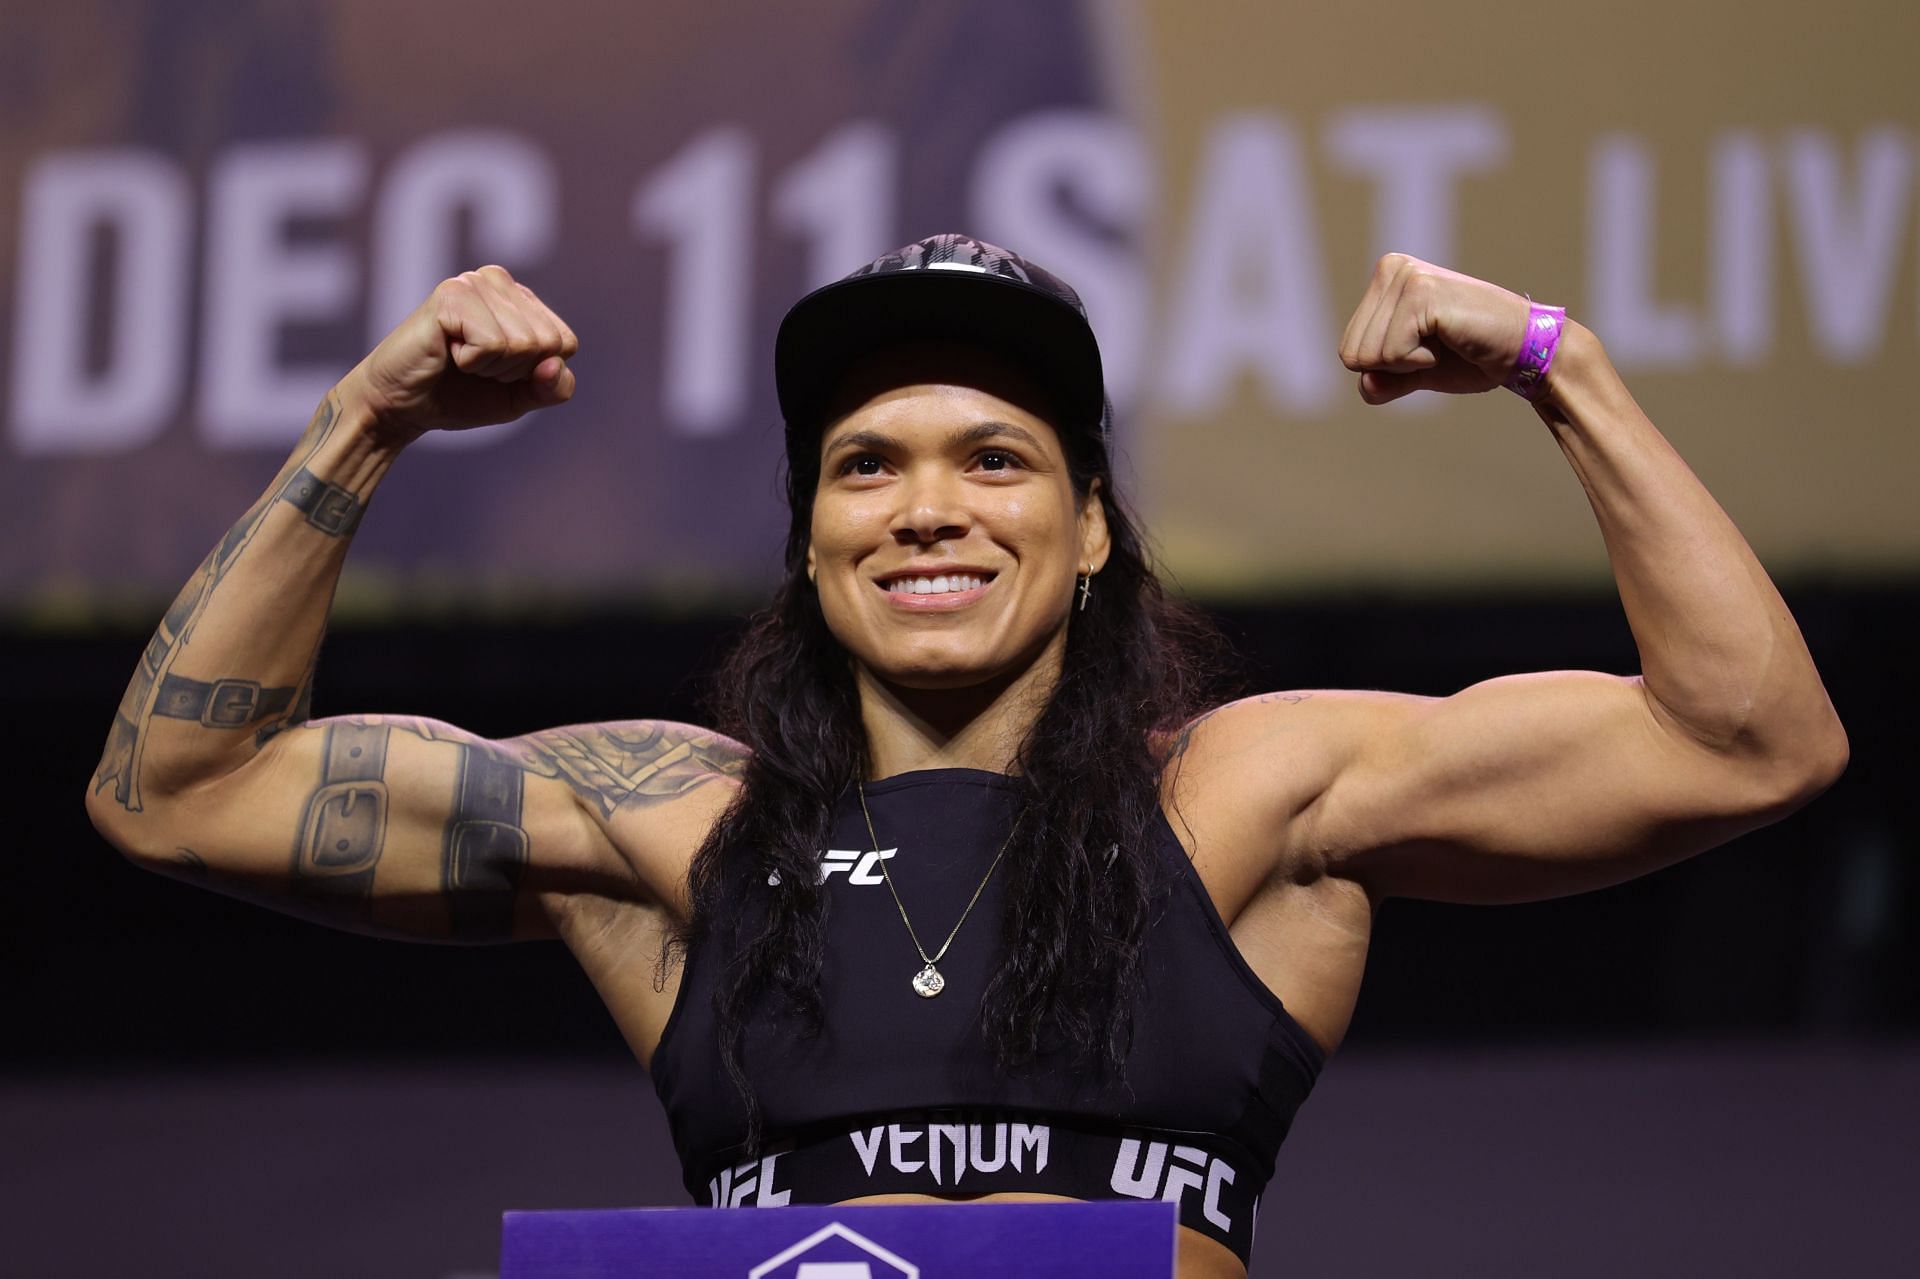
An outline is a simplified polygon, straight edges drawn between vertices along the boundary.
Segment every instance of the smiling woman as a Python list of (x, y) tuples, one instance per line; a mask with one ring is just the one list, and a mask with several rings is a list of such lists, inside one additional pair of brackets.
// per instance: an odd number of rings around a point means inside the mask
[[(786, 582), (723, 676), (723, 725), (751, 748), (742, 793), (695, 858), (682, 999), (653, 1067), (693, 1188), (727, 1203), (726, 1184), (808, 1200), (931, 1195), (1155, 1198), (1197, 1176), (1185, 1210), (1196, 1250), (1236, 1273), (1251, 1241), (1253, 1205), (1286, 1122), (1317, 1070), (1318, 1051), (1264, 989), (1253, 990), (1205, 903), (1161, 811), (1160, 780), (1175, 731), (1203, 709), (1212, 633), (1192, 612), (1163, 596), (1112, 481), (1096, 352), (1073, 292), (1029, 263), (962, 237), (937, 237), (799, 303), (783, 328), (776, 360), (788, 416), (790, 524)], [(899, 844), (869, 880), (820, 881), (820, 848)], [(876, 1123), (925, 1136), (927, 1154), (862, 1157), (860, 1141)], [(768, 1173), (732, 1161), (765, 1140), (780, 1152)], [(1006, 341), (1001, 304), (1032, 321)], [(836, 363), (801, 368), (796, 349)], [(1167, 1049), (1206, 1043), (1204, 1061)], [(831, 323), (832, 350), (813, 326)]]
[(573, 332), (497, 266), (447, 281), (327, 396), (299, 450), (168, 610), (129, 685), (87, 800), (98, 828), (140, 864), (361, 932), (461, 940), (562, 937), (656, 1082), (692, 1195), (711, 1204), (1129, 1197), (1176, 1203), (1182, 1279), (1243, 1276), (1257, 1209), (1291, 1122), (1353, 1014), (1377, 903), (1394, 894), (1487, 903), (1574, 893), (1651, 871), (1792, 811), (1832, 782), (1847, 743), (1792, 619), (1738, 532), (1634, 403), (1590, 331), (1507, 290), (1396, 254), (1381, 260), (1339, 350), (1366, 402), (1512, 386), (1532, 401), (1589, 492), (1643, 663), (1635, 678), (1574, 671), (1497, 678), (1446, 698), (1298, 689), (1215, 706), (1207, 697), (1213, 632), (1161, 589), (1112, 475), (1099, 351), (1074, 290), (1007, 250), (951, 234), (913, 244), (796, 303), (776, 343), (791, 513), (781, 586), (722, 667), (719, 732), (653, 720), (581, 725), (492, 742), (435, 721), (379, 716), (310, 720), (306, 700), (336, 576), (376, 483), (422, 433), (504, 421), (571, 396)]
[[(1056, 677), (1073, 588), (1104, 568), (1109, 548), (1101, 475), (1074, 477), (1063, 446), (1030, 382), (1003, 361), (971, 347), (914, 345), (868, 357), (848, 379), (855, 405), (825, 433), (807, 552), (807, 571), (835, 639), (859, 660), (860, 669), (887, 682), (925, 688), (946, 682), (970, 687), (1016, 666), (1048, 684)], [(925, 625), (902, 627), (903, 616), (929, 620)]]

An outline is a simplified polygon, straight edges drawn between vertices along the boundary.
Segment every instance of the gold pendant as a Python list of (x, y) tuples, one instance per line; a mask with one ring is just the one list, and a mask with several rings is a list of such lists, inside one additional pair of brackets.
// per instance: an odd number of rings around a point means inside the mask
[(928, 964), (912, 978), (912, 986), (915, 992), (925, 998), (931, 998), (939, 994), (944, 988), (945, 980), (932, 963)]

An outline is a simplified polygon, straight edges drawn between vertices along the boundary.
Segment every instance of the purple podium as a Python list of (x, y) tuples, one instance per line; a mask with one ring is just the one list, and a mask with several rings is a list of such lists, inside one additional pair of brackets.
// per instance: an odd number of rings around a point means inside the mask
[(504, 1214), (500, 1279), (886, 1279), (1170, 1279), (1174, 1263), (1176, 1210), (1171, 1202), (1106, 1201), (1081, 1203), (696, 1208), (515, 1212)]

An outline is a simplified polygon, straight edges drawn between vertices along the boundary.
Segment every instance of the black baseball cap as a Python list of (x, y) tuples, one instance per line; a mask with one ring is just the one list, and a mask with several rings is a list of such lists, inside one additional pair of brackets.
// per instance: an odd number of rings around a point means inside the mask
[(800, 459), (815, 441), (831, 399), (851, 365), (877, 348), (909, 341), (950, 340), (991, 350), (1009, 358), (1051, 397), (1062, 417), (1056, 428), (1094, 439), (1104, 449), (1111, 419), (1097, 342), (1079, 295), (1056, 275), (1008, 250), (965, 235), (949, 233), (929, 237), (889, 253), (845, 277), (808, 293), (790, 308), (779, 327), (775, 345), (775, 376), (790, 461)]

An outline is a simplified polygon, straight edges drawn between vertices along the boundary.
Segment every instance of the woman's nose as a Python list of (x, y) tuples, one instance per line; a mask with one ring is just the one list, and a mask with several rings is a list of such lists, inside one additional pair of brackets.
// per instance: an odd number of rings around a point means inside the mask
[(960, 478), (939, 468), (916, 468), (908, 473), (898, 491), (901, 501), (894, 520), (894, 532), (899, 541), (931, 542), (965, 535), (971, 525)]

